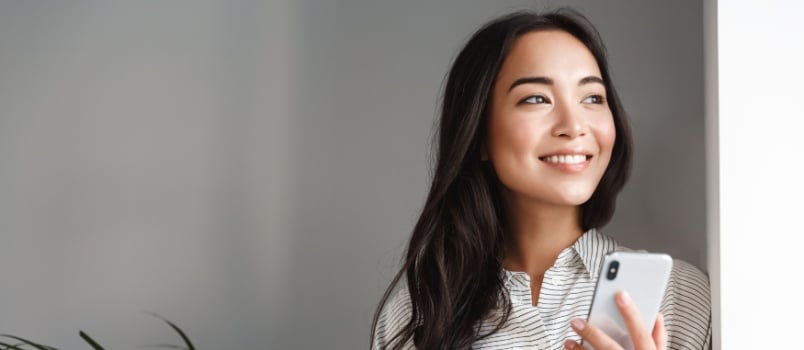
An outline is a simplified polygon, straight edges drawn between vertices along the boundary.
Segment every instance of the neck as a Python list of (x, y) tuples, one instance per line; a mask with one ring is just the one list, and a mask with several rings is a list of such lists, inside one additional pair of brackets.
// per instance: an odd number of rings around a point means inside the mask
[(580, 206), (574, 206), (556, 205), (513, 196), (506, 199), (506, 209), (508, 217), (508, 237), (503, 267), (511, 271), (523, 271), (533, 278), (543, 276), (546, 270), (552, 266), (562, 250), (572, 245), (583, 233), (580, 223)]

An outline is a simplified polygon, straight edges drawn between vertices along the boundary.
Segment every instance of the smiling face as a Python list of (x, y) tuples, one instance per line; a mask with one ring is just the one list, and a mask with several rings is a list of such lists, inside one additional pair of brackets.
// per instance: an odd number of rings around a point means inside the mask
[(606, 91), (598, 65), (592, 53), (575, 37), (559, 29), (527, 33), (518, 38), (504, 62), (493, 88), (488, 131), (484, 152), (509, 195), (516, 199), (551, 205), (578, 206), (590, 199), (609, 163), (615, 139), (615, 127), (612, 113), (606, 100)]

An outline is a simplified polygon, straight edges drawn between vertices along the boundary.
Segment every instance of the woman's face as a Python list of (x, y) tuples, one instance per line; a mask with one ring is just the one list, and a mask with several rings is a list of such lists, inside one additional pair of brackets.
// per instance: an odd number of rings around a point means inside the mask
[(608, 165), (615, 138), (613, 116), (606, 100), (606, 92), (596, 60), (588, 49), (577, 39), (564, 31), (549, 30), (528, 33), (517, 39), (503, 65), (494, 85), (488, 134), (483, 153), (491, 162), (500, 180), (510, 194), (522, 199), (555, 205), (580, 205), (591, 197)]

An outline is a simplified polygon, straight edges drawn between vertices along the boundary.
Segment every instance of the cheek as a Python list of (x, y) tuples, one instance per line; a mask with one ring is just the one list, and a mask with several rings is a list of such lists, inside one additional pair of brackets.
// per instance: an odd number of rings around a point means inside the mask
[(495, 120), (491, 127), (490, 151), (492, 155), (496, 154), (498, 158), (505, 155), (512, 156), (531, 154), (539, 140), (538, 134), (539, 134), (538, 126), (530, 120), (526, 118), (519, 118), (514, 115), (509, 115), (501, 120)]
[(611, 154), (616, 137), (616, 129), (614, 123), (613, 117), (610, 117), (603, 120), (596, 126), (595, 130), (596, 138), (601, 152), (607, 155)]

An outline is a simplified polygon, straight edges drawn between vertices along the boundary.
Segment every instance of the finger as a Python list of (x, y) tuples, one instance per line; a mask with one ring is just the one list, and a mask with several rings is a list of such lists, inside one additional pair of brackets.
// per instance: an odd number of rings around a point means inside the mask
[(627, 292), (623, 291), (619, 291), (615, 297), (616, 303), (628, 330), (635, 348), (638, 349), (648, 349), (656, 345), (651, 337), (642, 320), (638, 309), (631, 299)]
[(575, 319), (570, 322), (573, 329), (584, 341), (589, 343), (595, 350), (613, 350), (622, 349), (618, 344), (601, 330), (589, 324), (585, 321), (581, 319)]
[(661, 350), (666, 349), (667, 345), (668, 338), (665, 327), (664, 322), (663, 316), (660, 312), (657, 316), (657, 319), (653, 329), (652, 336), (657, 349)]
[(566, 350), (581, 349), (582, 349), (579, 344), (575, 341), (571, 340), (567, 340), (564, 342), (564, 346)]

